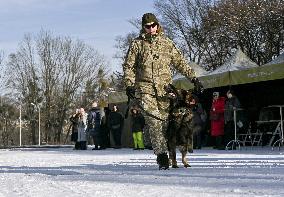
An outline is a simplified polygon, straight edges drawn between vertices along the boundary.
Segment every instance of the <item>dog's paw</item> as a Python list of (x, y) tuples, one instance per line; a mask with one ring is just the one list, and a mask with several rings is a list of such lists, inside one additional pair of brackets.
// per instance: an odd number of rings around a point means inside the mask
[(178, 165), (174, 164), (176, 165), (172, 165), (172, 168), (179, 168)]
[(169, 167), (164, 166), (160, 166), (159, 169), (160, 170), (169, 170)]
[(188, 164), (184, 164), (184, 167), (187, 168), (191, 167), (192, 166)]

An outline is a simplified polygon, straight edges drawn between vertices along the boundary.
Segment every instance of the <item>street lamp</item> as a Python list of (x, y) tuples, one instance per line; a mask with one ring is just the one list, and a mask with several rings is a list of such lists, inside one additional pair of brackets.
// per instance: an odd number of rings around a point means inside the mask
[(39, 138), (38, 143), (39, 141), (39, 147), (41, 144), (41, 139), (40, 124), (40, 106), (33, 103), (30, 104), (33, 105), (33, 106), (38, 108), (39, 115), (38, 118), (38, 134)]
[(22, 116), (21, 112), (21, 108), (22, 108), (20, 104), (20, 110), (19, 108), (20, 113), (19, 116), (19, 120), (20, 134), (19, 138), (20, 136), (20, 146), (22, 146), (22, 123), (21, 114)]

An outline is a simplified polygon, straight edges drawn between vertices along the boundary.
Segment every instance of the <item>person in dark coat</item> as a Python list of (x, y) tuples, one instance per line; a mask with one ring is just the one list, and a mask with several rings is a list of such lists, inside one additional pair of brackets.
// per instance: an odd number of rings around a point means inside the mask
[(108, 119), (110, 112), (110, 111), (108, 107), (104, 107), (104, 115), (102, 116), (101, 123), (101, 128), (100, 126), (101, 134), (102, 146), (106, 148), (109, 148), (110, 146), (110, 132), (108, 124), (108, 120), (110, 119)]
[(78, 126), (79, 116), (80, 114), (79, 109), (76, 109), (76, 111), (69, 119), (71, 123), (71, 141), (75, 143), (75, 145), (74, 149), (78, 150), (79, 148), (80, 150), (80, 146), (78, 142)]
[(236, 110), (237, 116), (241, 114), (239, 108), (240, 110), (241, 105), (238, 98), (237, 98), (232, 90), (229, 90), (227, 93), (227, 99), (225, 103), (224, 119), (225, 123), (224, 133), (225, 135), (225, 145), (229, 142), (234, 139), (234, 130), (235, 132), (234, 123), (234, 110)]
[(215, 138), (215, 143), (216, 141), (214, 148), (221, 150), (224, 150), (225, 148), (223, 140), (224, 136), (224, 113), (225, 97), (221, 97), (219, 96), (219, 92), (214, 92), (213, 95), (213, 99), (211, 108), (210, 112), (211, 128), (211, 136)]
[(202, 107), (201, 103), (198, 102), (198, 98), (194, 96), (190, 102), (190, 106), (192, 110), (193, 116), (191, 124), (192, 124), (193, 132), (193, 148), (196, 149), (201, 149), (202, 143), (202, 132), (204, 128), (205, 121), (203, 117), (202, 116), (204, 115), (204, 111)]
[(121, 137), (122, 131), (124, 120), (123, 116), (122, 115), (118, 110), (117, 106), (115, 105), (114, 104), (112, 111), (110, 112), (108, 124), (109, 124), (109, 127), (114, 140), (115, 146), (115, 148), (121, 148)]
[(136, 106), (134, 106), (131, 110), (131, 121), (132, 123), (131, 128), (133, 136), (134, 148), (136, 150), (144, 150), (143, 134), (143, 130), (145, 125), (145, 121), (144, 117), (140, 112)]
[(102, 144), (102, 137), (100, 128), (101, 122), (101, 117), (100, 110), (98, 107), (97, 101), (92, 104), (92, 108), (89, 110), (87, 118), (87, 130), (90, 137), (92, 138), (94, 146), (93, 150), (105, 149), (105, 148)]

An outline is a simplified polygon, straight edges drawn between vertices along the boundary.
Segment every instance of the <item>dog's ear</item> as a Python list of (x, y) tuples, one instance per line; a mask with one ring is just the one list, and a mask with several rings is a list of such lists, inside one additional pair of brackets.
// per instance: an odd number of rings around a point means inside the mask
[(173, 84), (169, 84), (164, 86), (164, 90), (168, 93), (172, 93), (177, 94), (177, 90), (175, 86)]
[(174, 85), (170, 84), (167, 85), (166, 86), (165, 84), (164, 89), (167, 94), (169, 98), (169, 99), (173, 100), (172, 99), (174, 100), (179, 98), (180, 96), (179, 90), (174, 87)]

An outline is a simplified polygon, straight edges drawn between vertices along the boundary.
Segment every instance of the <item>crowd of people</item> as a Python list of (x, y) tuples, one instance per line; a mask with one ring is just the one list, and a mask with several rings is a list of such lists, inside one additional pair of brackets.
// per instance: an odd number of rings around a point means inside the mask
[(93, 102), (91, 107), (89, 111), (85, 112), (84, 108), (76, 109), (76, 112), (70, 117), (71, 127), (71, 141), (75, 143), (74, 149), (79, 150), (86, 150), (88, 144), (94, 145), (92, 150), (102, 150), (111, 147), (110, 142), (110, 134), (112, 134), (115, 144), (115, 148), (121, 148), (121, 133), (124, 121), (123, 117), (121, 113), (117, 111), (117, 106), (114, 106), (112, 110), (105, 106), (103, 111), (100, 109), (97, 102)]
[[(241, 105), (233, 90), (229, 90), (226, 94), (227, 97), (221, 96), (219, 92), (213, 92), (211, 109), (207, 118), (207, 112), (203, 109), (202, 105), (199, 101), (198, 97), (192, 97), (189, 105), (192, 110), (193, 116), (192, 120), (193, 138), (193, 149), (201, 149), (205, 143), (205, 136), (208, 129), (212, 138), (214, 139), (214, 144), (213, 148), (224, 150), (227, 144), (234, 139), (235, 124), (234, 115), (234, 110), (241, 109)], [(115, 104), (111, 110), (107, 107), (104, 108), (103, 113), (100, 109), (97, 102), (94, 102), (88, 112), (85, 112), (84, 108), (76, 109), (76, 112), (69, 118), (72, 124), (71, 141), (75, 142), (75, 149), (86, 150), (87, 148), (87, 144), (93, 144), (93, 150), (100, 150), (111, 147), (110, 138), (112, 135), (113, 139), (113, 148), (121, 148), (121, 140), (124, 123), (124, 117)], [(143, 113), (141, 113), (141, 109), (137, 106), (132, 106), (130, 109), (130, 128), (132, 133), (133, 147), (136, 150), (142, 150), (145, 148), (144, 143), (148, 144), (145, 140), (145, 128), (147, 127)], [(207, 124), (210, 120), (210, 127), (208, 128)], [(150, 150), (152, 147), (147, 146)], [(236, 127), (239, 128), (241, 124)]]
[(234, 128), (237, 121), (236, 117), (233, 116), (235, 112), (235, 116), (241, 109), (241, 105), (239, 100), (236, 96), (233, 90), (228, 90), (226, 94), (226, 96), (227, 97), (221, 96), (219, 92), (213, 92), (213, 98), (211, 107), (210, 111), (211, 131), (211, 136), (215, 138), (215, 143), (214, 148), (221, 150), (224, 150), (227, 144), (232, 140), (234, 140), (235, 129), (242, 126), (242, 125), (238, 124), (238, 127)]
[[(75, 143), (74, 149), (79, 150), (86, 150), (88, 144), (93, 146), (92, 150), (101, 150), (112, 147), (118, 149), (122, 147), (122, 132), (124, 125), (125, 120), (123, 115), (118, 109), (118, 105), (114, 105), (111, 110), (106, 106), (102, 112), (97, 102), (93, 102), (91, 107), (88, 112), (85, 112), (84, 108), (76, 109), (75, 113), (70, 117), (71, 127), (71, 141)], [(130, 110), (131, 116), (131, 129), (133, 137), (133, 145), (135, 150), (144, 150), (144, 133), (145, 121), (144, 117), (137, 106), (133, 106)], [(151, 147), (147, 146), (147, 149), (151, 149)], [(113, 141), (113, 144), (110, 142)]]

